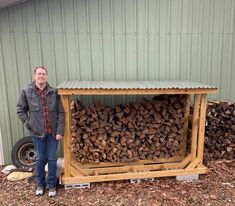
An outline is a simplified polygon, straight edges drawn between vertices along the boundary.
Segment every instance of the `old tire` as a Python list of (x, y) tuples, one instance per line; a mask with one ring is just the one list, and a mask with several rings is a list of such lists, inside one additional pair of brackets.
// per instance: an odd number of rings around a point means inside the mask
[(24, 137), (18, 141), (17, 141), (13, 147), (11, 154), (12, 164), (16, 166), (17, 167), (30, 167), (34, 166), (36, 159), (36, 154), (34, 148), (33, 142), (31, 137), (29, 136), (25, 137)]

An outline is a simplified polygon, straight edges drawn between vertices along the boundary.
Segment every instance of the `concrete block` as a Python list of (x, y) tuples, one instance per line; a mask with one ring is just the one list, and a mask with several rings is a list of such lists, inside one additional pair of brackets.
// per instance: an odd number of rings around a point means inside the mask
[(65, 189), (69, 189), (74, 188), (79, 189), (86, 188), (90, 188), (90, 183), (82, 183), (80, 184), (67, 184), (63, 185), (65, 186)]
[(153, 182), (154, 180), (154, 178), (146, 178), (142, 179), (130, 179), (131, 183), (139, 183), (145, 181)]
[(199, 174), (192, 174), (190, 175), (184, 175), (176, 176), (176, 180), (183, 181), (192, 181), (200, 179), (199, 178)]

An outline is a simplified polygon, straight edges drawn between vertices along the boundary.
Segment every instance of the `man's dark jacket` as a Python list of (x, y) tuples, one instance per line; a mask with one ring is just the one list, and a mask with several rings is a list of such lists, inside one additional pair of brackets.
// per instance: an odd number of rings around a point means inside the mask
[[(44, 137), (45, 135), (44, 122), (44, 118), (42, 108), (42, 104), (40, 96), (36, 88), (35, 81), (22, 90), (19, 98), (17, 106), (17, 113), (19, 117), (29, 131), (32, 136), (40, 137)], [(55, 137), (57, 134), (64, 135), (65, 118), (62, 103), (60, 97), (57, 92), (57, 90), (53, 88), (47, 83), (47, 87), (46, 98), (48, 109), (49, 114), (49, 118), (52, 128), (52, 133)]]

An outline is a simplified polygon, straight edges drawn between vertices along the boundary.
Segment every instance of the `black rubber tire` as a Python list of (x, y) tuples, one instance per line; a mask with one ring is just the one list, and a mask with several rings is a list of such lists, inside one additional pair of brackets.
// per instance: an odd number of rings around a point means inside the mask
[(16, 166), (17, 167), (31, 167), (35, 165), (36, 159), (36, 154), (31, 136), (21, 138), (19, 141), (18, 140), (15, 144), (12, 149), (11, 156), (12, 164)]

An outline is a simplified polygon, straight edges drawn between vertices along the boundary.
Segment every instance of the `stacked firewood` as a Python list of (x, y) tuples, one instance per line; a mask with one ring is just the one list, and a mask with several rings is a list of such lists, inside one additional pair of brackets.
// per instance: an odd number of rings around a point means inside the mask
[(207, 109), (207, 118), (205, 134), (205, 146), (204, 155), (205, 159), (235, 159), (235, 103), (230, 103), (222, 101), (223, 102), (209, 102)]
[(73, 100), (71, 106), (71, 127), (72, 137), (71, 150), (74, 158), (79, 162), (86, 163), (109, 162), (126, 162), (140, 160), (147, 160), (162, 158), (171, 157), (179, 154), (182, 138), (182, 130), (184, 122), (184, 118), (186, 99), (186, 95), (159, 95), (150, 100), (144, 98), (137, 102), (131, 102), (124, 105), (117, 105), (114, 107), (106, 106), (98, 102), (86, 107), (77, 99)]

